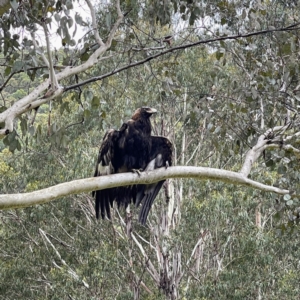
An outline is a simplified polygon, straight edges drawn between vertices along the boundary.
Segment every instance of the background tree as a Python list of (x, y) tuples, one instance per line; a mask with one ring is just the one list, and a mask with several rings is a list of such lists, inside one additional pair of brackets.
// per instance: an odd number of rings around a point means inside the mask
[[(60, 1), (11, 2), (11, 9), (1, 17), (0, 48), (1, 52), (0, 149), (0, 207), (16, 207), (15, 201), (26, 203), (27, 198), (45, 202), (64, 192), (64, 197), (57, 201), (22, 209), (1, 211), (0, 294), (5, 299), (77, 299), (166, 299), (186, 298), (191, 299), (232, 298), (297, 299), (299, 292), (297, 225), (299, 218), (299, 173), (298, 169), (299, 143), (298, 95), (299, 87), (299, 1), (204, 1), (154, 1), (101, 2), (96, 5), (87, 0), (83, 3)], [(140, 176), (128, 175), (116, 179), (116, 184), (166, 177), (189, 177), (189, 179), (170, 179), (153, 208), (146, 227), (139, 226), (134, 206), (126, 212), (115, 210), (112, 221), (96, 222), (91, 194), (74, 192), (87, 191), (105, 185), (105, 179), (85, 179), (92, 175), (99, 145), (105, 131), (112, 127), (119, 127), (141, 104), (158, 108), (159, 114), (154, 121), (153, 132), (169, 137), (173, 141), (175, 165), (186, 165)], [(63, 183), (47, 191), (40, 189)], [(200, 181), (191, 177), (211, 180)], [(251, 186), (240, 188), (240, 184)]]

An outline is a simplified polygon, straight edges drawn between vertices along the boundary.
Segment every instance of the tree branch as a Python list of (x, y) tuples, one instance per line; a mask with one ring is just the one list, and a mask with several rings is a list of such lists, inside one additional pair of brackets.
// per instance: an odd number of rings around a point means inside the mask
[[(36, 41), (35, 34), (35, 32), (31, 32), (31, 36), (33, 45), (36, 52), (36, 53), (40, 54), (41, 57), (43, 61), (47, 67), (48, 69), (49, 67), (49, 62), (46, 57), (45, 55), (39, 47)], [(49, 43), (49, 39), (48, 37), (48, 41)], [(50, 50), (50, 46), (49, 44), (49, 48)]]
[(278, 138), (278, 136), (282, 136), (286, 130), (290, 127), (290, 122), (289, 124), (282, 126), (277, 126), (273, 128), (268, 129), (264, 134), (260, 135), (256, 144), (256, 145), (251, 148), (247, 153), (245, 157), (245, 160), (242, 167), (240, 172), (243, 176), (247, 177), (249, 174), (253, 165), (261, 155), (263, 151), (267, 148), (275, 146), (274, 145), (274, 144)]
[[(143, 60), (127, 65), (100, 76), (92, 78), (77, 84), (69, 86), (64, 88), (64, 92), (105, 78), (130, 68), (140, 65), (171, 52), (196, 46), (224, 40), (237, 39), (270, 33), (284, 31), (299, 30), (298, 26), (300, 22), (286, 27), (265, 30), (244, 34), (228, 36), (221, 36), (221, 37), (198, 41), (194, 43), (186, 44), (170, 48), (168, 50), (160, 52)], [(5, 123), (5, 128), (0, 129), (0, 138), (3, 138), (13, 130), (13, 122), (16, 117), (27, 111), (48, 101), (49, 98), (40, 99), (35, 103), (31, 103), (39, 97), (39, 95), (48, 88), (50, 81), (49, 79), (41, 84), (28, 95), (15, 103), (0, 115), (0, 123)], [(61, 72), (56, 74), (57, 81), (61, 80), (84, 71), (96, 64), (104, 53), (110, 48), (112, 40), (119, 26), (123, 19), (123, 15), (120, 9), (120, 4), (118, 0), (116, 2), (116, 8), (118, 15), (117, 20), (110, 32), (106, 43), (100, 46), (89, 58), (85, 63), (75, 67), (67, 67)], [(51, 99), (56, 97), (61, 94), (61, 90), (57, 93), (55, 93), (55, 97), (51, 97)]]
[[(51, 99), (61, 95), (63, 91), (67, 91), (92, 82), (98, 81), (130, 68), (140, 65), (173, 51), (193, 47), (199, 45), (223, 40), (244, 38), (247, 37), (280, 31), (299, 30), (297, 27), (300, 23), (295, 23), (295, 24), (282, 28), (259, 31), (242, 35), (224, 36), (212, 39), (205, 40), (194, 43), (186, 44), (171, 48), (165, 51), (160, 52), (143, 60), (133, 63), (112, 71), (106, 74), (96, 77), (90, 79), (77, 84), (67, 87), (62, 90), (56, 92), (55, 95), (51, 95)], [(28, 95), (14, 104), (0, 115), (0, 122), (5, 122), (5, 127), (0, 130), (0, 137), (3, 137), (13, 131), (13, 122), (16, 116), (17, 116), (48, 101), (48, 97), (36, 100), (40, 94), (48, 88), (50, 80), (46, 80)], [(89, 58), (86, 62), (79, 66), (72, 68), (69, 67), (57, 74), (56, 80), (61, 80), (65, 78), (81, 72), (93, 66), (105, 51), (110, 48), (112, 39), (123, 18), (120, 8), (119, 1), (117, 1), (116, 6), (118, 14), (118, 18), (110, 33), (106, 43), (101, 45)]]
[(300, 22), (283, 28), (281, 28), (264, 30), (245, 34), (241, 34), (229, 36), (223, 36), (215, 38), (209, 39), (187, 44), (185, 44), (173, 47), (161, 52), (155, 54), (144, 59), (130, 64), (114, 70), (105, 74), (83, 81), (77, 84), (65, 87), (65, 91), (71, 90), (84, 85), (88, 84), (92, 82), (98, 81), (123, 71), (143, 64), (161, 56), (168, 54), (168, 53), (193, 47), (204, 44), (207, 44), (220, 41), (236, 39), (245, 38), (253, 36), (259, 35), (276, 32), (283, 31), (299, 30), (300, 28), (296, 27), (296, 26), (300, 25)]
[[(42, 104), (61, 95), (64, 90), (60, 87), (52, 94), (48, 97), (39, 98), (42, 92), (46, 90), (51, 82), (50, 79), (47, 79), (30, 93), (27, 96), (16, 102), (2, 113), (0, 113), (0, 123), (5, 123), (5, 127), (0, 130), (0, 138), (4, 138), (5, 136), (13, 131), (13, 121), (17, 116)], [(86, 62), (78, 66), (74, 67), (67, 67), (61, 72), (56, 74), (56, 78), (57, 82), (63, 79), (79, 73), (84, 71), (92, 67), (97, 63), (99, 59), (111, 46), (112, 39), (116, 32), (120, 24), (123, 19), (123, 14), (121, 13), (119, 0), (116, 0), (116, 9), (118, 13), (118, 18), (110, 32), (106, 43), (100, 46), (89, 58)]]
[[(45, 243), (47, 242), (51, 246), (58, 258), (59, 258), (61, 262), (66, 268), (68, 272), (72, 277), (74, 279), (80, 281), (80, 278), (74, 270), (67, 264), (53, 244), (47, 236), (47, 233), (40, 228), (39, 227), (39, 231)], [(89, 284), (83, 280), (81, 280), (86, 288), (89, 288)], [(56, 267), (60, 269), (62, 269), (57, 265), (55, 264)], [(47, 248), (47, 243), (46, 246)]]
[(49, 32), (46, 24), (44, 21), (42, 25), (44, 31), (46, 44), (47, 50), (48, 59), (49, 71), (51, 85), (50, 89), (53, 91), (55, 91), (58, 87), (58, 83), (54, 69), (53, 64), (53, 60), (52, 58), (50, 45)]
[(167, 169), (163, 168), (149, 172), (143, 172), (139, 175), (132, 173), (124, 173), (91, 178), (81, 179), (63, 183), (33, 192), (27, 193), (0, 195), (0, 209), (20, 208), (49, 202), (67, 195), (76, 194), (84, 192), (90, 192), (94, 190), (99, 190), (121, 186), (137, 184), (149, 184), (169, 178), (193, 178), (201, 180), (216, 180), (236, 185), (241, 185), (250, 187), (267, 192), (272, 192), (283, 195), (291, 193), (290, 191), (276, 187), (267, 185), (250, 179), (244, 176), (240, 173), (212, 168), (184, 166), (175, 166)]
[(91, 15), (92, 19), (92, 25), (94, 33), (95, 39), (96, 41), (99, 46), (103, 46), (104, 44), (99, 34), (97, 27), (98, 27), (96, 21), (96, 16), (94, 7), (90, 0), (85, 0), (90, 10)]

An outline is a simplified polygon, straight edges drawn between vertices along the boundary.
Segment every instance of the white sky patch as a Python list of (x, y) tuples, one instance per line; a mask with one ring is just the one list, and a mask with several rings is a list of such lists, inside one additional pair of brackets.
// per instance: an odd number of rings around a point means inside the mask
[[(80, 25), (76, 24), (75, 19), (75, 14), (79, 14), (84, 21), (90, 21), (91, 17), (90, 15), (90, 11), (87, 5), (84, 1), (73, 1), (73, 9), (64, 11), (60, 13), (61, 17), (69, 15), (73, 20), (73, 25), (69, 29), (69, 33), (71, 37), (75, 40), (77, 45), (78, 40), (82, 38), (89, 29)], [(51, 47), (58, 49), (63, 46), (62, 43), (62, 38), (57, 32), (60, 23), (56, 21), (53, 14), (51, 26), (48, 26), (50, 38)], [(43, 41), (44, 37), (44, 32), (39, 30), (42, 33), (39, 35), (41, 44), (44, 45), (46, 41)]]
[[(69, 33), (71, 37), (75, 40), (77, 45), (78, 40), (82, 38), (89, 29), (88, 27), (84, 27), (76, 24), (75, 19), (75, 13), (79, 14), (84, 21), (90, 21), (91, 19), (90, 11), (85, 1), (80, 0), (73, 2), (73, 9), (69, 10), (65, 10), (59, 13), (62, 18), (64, 15), (69, 16), (74, 20), (73, 25), (69, 29)], [(48, 27), (48, 31), (51, 47), (53, 50), (54, 48), (58, 49), (62, 47), (62, 38), (57, 32), (60, 23), (56, 21), (54, 17), (56, 13), (52, 13), (54, 14), (48, 13), (48, 15), (52, 20), (51, 24)], [(11, 34), (19, 34), (21, 43), (24, 38), (32, 39), (30, 33), (24, 27), (20, 27), (15, 29), (13, 27), (11, 30)], [(46, 44), (44, 31), (42, 27), (36, 24), (37, 31), (36, 29), (35, 36), (36, 40), (40, 46), (45, 46)], [(0, 35), (4, 35), (0, 27), (0, 29)], [(95, 0), (95, 6), (98, 5)]]

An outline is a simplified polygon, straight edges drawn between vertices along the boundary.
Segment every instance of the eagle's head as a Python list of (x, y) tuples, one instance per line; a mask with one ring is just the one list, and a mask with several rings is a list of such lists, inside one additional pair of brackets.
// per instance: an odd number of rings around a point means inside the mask
[(152, 116), (152, 114), (158, 113), (157, 112), (157, 110), (153, 108), (147, 107), (140, 107), (142, 108), (138, 108), (135, 112), (132, 117), (133, 120), (136, 120), (140, 118), (148, 118)]

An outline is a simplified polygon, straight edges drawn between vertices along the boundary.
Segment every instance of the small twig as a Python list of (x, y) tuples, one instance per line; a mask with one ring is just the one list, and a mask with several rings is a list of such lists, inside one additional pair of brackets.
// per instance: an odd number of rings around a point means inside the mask
[(78, 122), (73, 123), (66, 126), (65, 129), (68, 129), (70, 127), (82, 124), (84, 123), (84, 118), (82, 118), (82, 120)]

